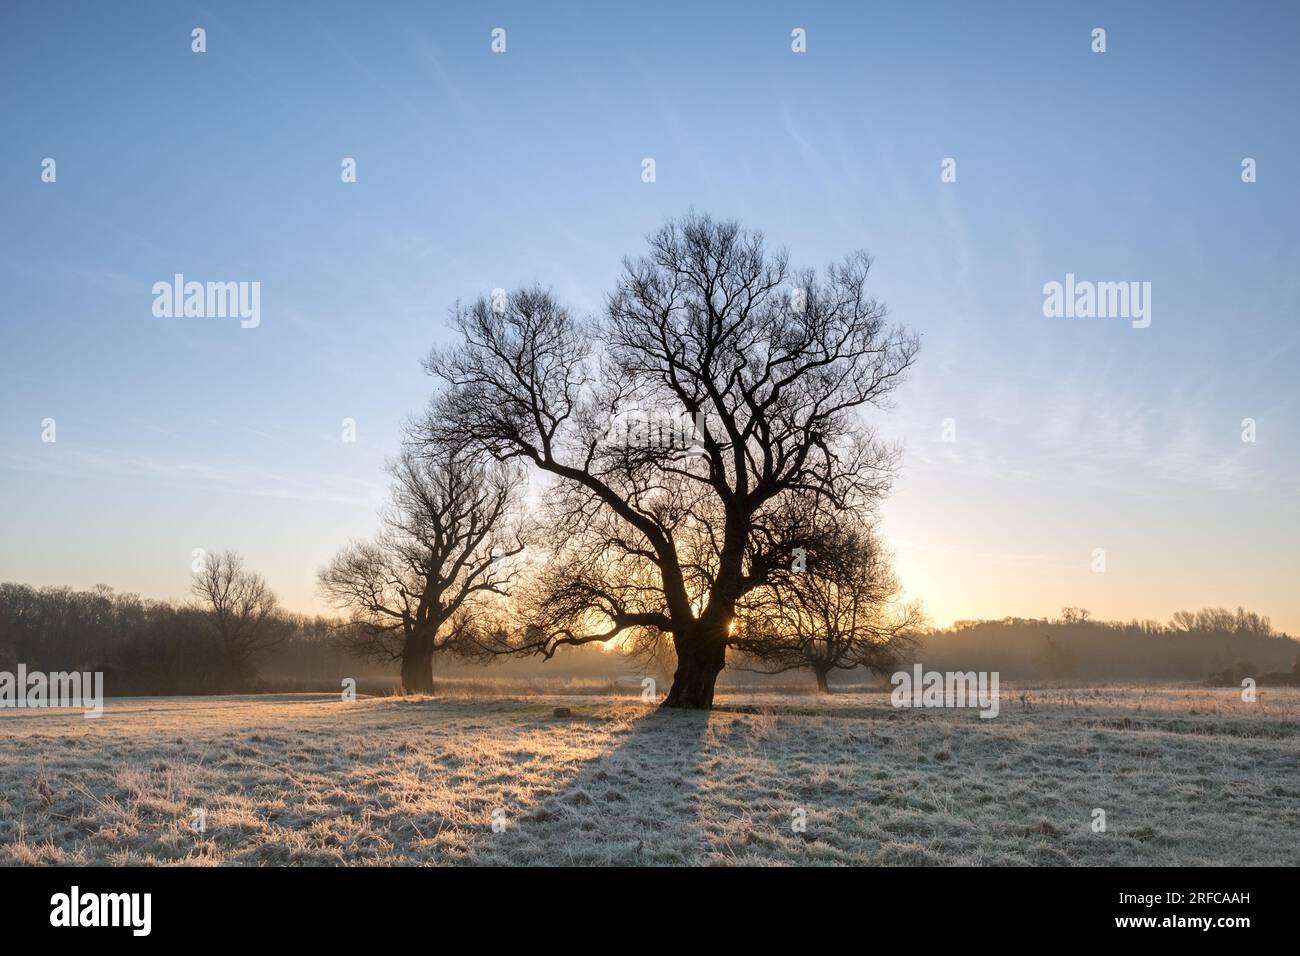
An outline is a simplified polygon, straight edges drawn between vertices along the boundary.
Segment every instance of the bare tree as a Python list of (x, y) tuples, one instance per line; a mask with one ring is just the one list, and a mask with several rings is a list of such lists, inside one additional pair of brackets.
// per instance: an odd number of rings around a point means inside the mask
[(880, 673), (896, 669), (912, 652), (925, 619), (918, 604), (897, 605), (900, 588), (887, 553), (871, 527), (837, 531), (835, 543), (823, 547), (817, 559), (800, 572), (772, 576), (768, 584), (751, 592), (742, 603), (734, 645), (757, 663), (753, 669), (763, 673), (777, 673), (811, 667), (821, 692), (829, 693), (828, 677), (833, 670), (865, 667)]
[[(883, 405), (919, 351), (916, 336), (886, 325), (886, 309), (865, 291), (871, 260), (858, 252), (824, 272), (790, 270), (785, 252), (768, 252), (761, 234), (693, 213), (652, 235), (646, 256), (628, 261), (601, 320), (583, 324), (540, 287), (518, 290), (503, 301), (482, 299), (453, 313), (464, 344), (431, 353), (429, 370), (444, 383), (424, 423), (429, 437), (477, 447), (502, 460), (521, 459), (552, 478), (546, 505), (556, 531), (549, 571), (527, 630), (528, 642), (548, 655), (558, 647), (631, 636), (670, 637), (678, 662), (666, 706), (708, 708), (733, 634), (737, 601), (791, 561), (792, 551), (803, 544), (803, 530), (786, 519), (805, 507), (864, 510), (887, 488), (895, 457), (857, 418), (862, 405)], [(693, 423), (689, 442), (663, 441), (663, 429), (617, 427), (639, 416)]]
[(442, 447), (408, 447), (389, 468), (394, 480), (391, 500), (383, 520), (384, 529), (374, 541), (348, 544), (318, 575), (321, 588), (337, 606), (351, 611), (350, 627), (344, 638), (358, 655), (401, 662), (401, 684), (406, 693), (433, 694), (433, 656), (439, 652), (481, 653), (485, 643), (470, 615), (476, 600), (489, 595), (503, 595), (513, 573), (509, 559), (524, 550), (518, 527), (512, 520), (522, 479), (516, 471), (496, 463), (482, 464)]
[(262, 576), (246, 568), (242, 557), (234, 550), (205, 557), (202, 569), (195, 574), (191, 589), (200, 610), (216, 638), (230, 669), (229, 678), (233, 685), (242, 686), (255, 675), (255, 663), (257, 655), (284, 639), (286, 627), (280, 614), (277, 599)]

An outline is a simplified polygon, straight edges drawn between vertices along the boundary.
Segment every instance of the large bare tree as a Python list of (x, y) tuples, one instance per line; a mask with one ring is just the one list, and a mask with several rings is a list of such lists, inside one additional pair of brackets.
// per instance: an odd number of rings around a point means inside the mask
[(510, 560), (523, 550), (515, 511), (522, 478), (515, 469), (493, 462), (482, 463), (442, 446), (410, 446), (389, 467), (394, 482), (381, 533), (373, 541), (349, 543), (319, 574), (320, 589), (338, 606), (350, 612), (350, 628), (343, 632), (345, 640), (358, 655), (401, 662), (401, 681), (405, 693), (433, 694), (433, 655), (442, 651), (479, 652), (485, 644), (470, 613), (484, 596), (503, 595), (513, 573)]
[(195, 573), (191, 589), (198, 606), (214, 635), (230, 672), (228, 676), (231, 687), (241, 686), (255, 675), (255, 660), (259, 654), (283, 640), (289, 628), (279, 610), (277, 598), (261, 576), (247, 568), (242, 557), (236, 551), (226, 551), (205, 557), (201, 569)]
[(791, 573), (772, 576), (768, 583), (745, 596), (734, 645), (754, 661), (759, 672), (772, 673), (811, 668), (821, 692), (829, 693), (829, 674), (838, 669), (869, 668), (880, 673), (901, 665), (915, 647), (924, 618), (919, 605), (898, 603), (900, 585), (892, 570), (890, 558), (872, 526), (854, 522), (859, 526), (837, 529), (812, 562)]
[[(550, 564), (532, 606), (527, 639), (549, 655), (557, 646), (648, 635), (671, 638), (677, 664), (665, 707), (708, 708), (734, 632), (737, 601), (788, 564), (806, 536), (793, 516), (811, 509), (865, 509), (884, 491), (895, 459), (858, 417), (862, 406), (882, 406), (918, 353), (916, 336), (886, 324), (886, 309), (866, 292), (870, 258), (855, 253), (824, 272), (791, 270), (785, 252), (768, 250), (761, 234), (694, 212), (650, 235), (647, 255), (628, 261), (600, 319), (583, 323), (540, 287), (457, 307), (453, 316), (463, 344), (432, 352), (428, 367), (443, 383), (424, 422), (428, 437), (481, 449), (501, 460), (522, 459), (551, 478), (545, 505), (555, 528)], [(639, 419), (689, 423), (680, 442), (660, 427), (625, 427)]]

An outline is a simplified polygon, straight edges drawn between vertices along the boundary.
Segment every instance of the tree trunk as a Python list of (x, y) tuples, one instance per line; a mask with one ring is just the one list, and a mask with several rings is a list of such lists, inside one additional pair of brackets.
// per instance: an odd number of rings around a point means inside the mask
[(828, 682), (829, 669), (818, 667), (815, 670), (818, 692), (826, 694), (831, 693)]
[(660, 707), (665, 708), (712, 709), (716, 679), (725, 666), (726, 635), (721, 629), (701, 626), (695, 630), (675, 635), (674, 640), (677, 657), (677, 666), (670, 691)]
[(432, 670), (433, 650), (431, 642), (425, 642), (409, 636), (404, 646), (401, 662), (401, 678), (403, 693), (408, 694), (432, 695), (434, 691)]

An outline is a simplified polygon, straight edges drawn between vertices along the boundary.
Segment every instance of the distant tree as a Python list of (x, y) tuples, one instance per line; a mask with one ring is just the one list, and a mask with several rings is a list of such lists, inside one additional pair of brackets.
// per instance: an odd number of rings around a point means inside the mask
[[(885, 490), (895, 461), (893, 450), (877, 442), (859, 415), (865, 406), (883, 406), (917, 356), (918, 338), (886, 323), (886, 309), (866, 291), (871, 259), (859, 252), (819, 274), (791, 269), (785, 252), (768, 250), (760, 233), (693, 213), (650, 236), (646, 256), (629, 260), (600, 320), (583, 323), (543, 288), (527, 288), (455, 309), (459, 345), (433, 352), (428, 368), (443, 383), (424, 425), (430, 436), (477, 447), (501, 460), (522, 460), (552, 479), (546, 508), (553, 527), (551, 591), (533, 604), (540, 613), (520, 632), (527, 645), (549, 655), (559, 646), (642, 638), (671, 638), (677, 665), (664, 707), (708, 708), (732, 638), (738, 602), (791, 560), (792, 550), (804, 544), (804, 530), (785, 521), (794, 498), (811, 499), (821, 508), (865, 512)], [(658, 427), (626, 429), (626, 440), (610, 440), (611, 426), (638, 416), (692, 423), (684, 441), (664, 440)]]
[(1074, 607), (1064, 607), (1061, 612), (1061, 621), (1067, 624), (1080, 623), (1087, 622), (1092, 614), (1086, 608)]
[(320, 589), (341, 609), (349, 611), (351, 627), (342, 632), (344, 641), (360, 656), (400, 662), (402, 686), (406, 693), (433, 694), (433, 655), (446, 650), (473, 655), (484, 647), (470, 613), (478, 599), (488, 595), (503, 595), (514, 573), (508, 560), (524, 550), (518, 527), (512, 520), (522, 479), (514, 470), (496, 463), (481, 464), (465, 453), (448, 450), (447, 446), (409, 446), (390, 467), (394, 483), (381, 534), (373, 541), (348, 544), (319, 574)]
[(244, 686), (256, 676), (256, 657), (283, 639), (286, 634), (286, 625), (280, 614), (277, 598), (260, 575), (246, 568), (243, 558), (234, 550), (206, 556), (203, 568), (194, 575), (191, 589), (208, 628), (222, 652), (231, 686)]
[(836, 544), (822, 548), (818, 559), (804, 571), (774, 576), (767, 585), (752, 592), (743, 603), (734, 645), (757, 664), (755, 669), (768, 674), (810, 667), (821, 692), (829, 693), (829, 675), (836, 669), (868, 668), (878, 673), (895, 670), (911, 653), (924, 620), (919, 605), (896, 606), (899, 584), (891, 569), (889, 557), (876, 534), (868, 527), (838, 532)]

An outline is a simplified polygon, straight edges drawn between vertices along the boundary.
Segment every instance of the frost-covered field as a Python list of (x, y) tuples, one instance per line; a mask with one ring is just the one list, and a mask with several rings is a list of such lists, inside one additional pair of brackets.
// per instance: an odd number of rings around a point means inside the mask
[[(112, 700), (99, 721), (63, 712), (0, 712), (0, 863), (371, 864), (477, 863), (482, 864), (1284, 864), (1300, 864), (1300, 690), (1263, 689), (1258, 704), (1241, 703), (1238, 691), (1170, 686), (1061, 689), (1004, 687), (1000, 717), (983, 721), (973, 712), (894, 710), (885, 694), (723, 697), (721, 712), (656, 714), (636, 702), (606, 698), (364, 699), (351, 704), (316, 696)], [(1093, 808), (1106, 811), (1106, 833), (1092, 832)], [(206, 832), (191, 832), (194, 809), (206, 812)], [(573, 707), (573, 717), (553, 717), (555, 706)], [(806, 832), (795, 832), (799, 811), (806, 815)]]

